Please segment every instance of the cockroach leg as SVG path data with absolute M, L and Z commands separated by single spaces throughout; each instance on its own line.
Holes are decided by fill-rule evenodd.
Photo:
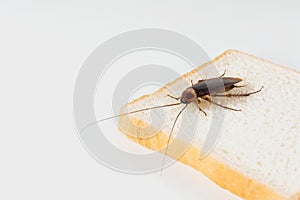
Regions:
M 240 88 L 248 86 L 246 85 L 242 85 L 240 86 L 234 85 L 234 88 Z
M 241 94 L 230 94 L 232 93 L 224 94 L 217 94 L 217 93 L 210 96 L 219 97 L 240 97 L 249 96 L 256 93 L 260 92 L 263 88 L 263 86 L 258 90 L 253 92 Z
M 253 92 L 247 93 L 246 93 L 248 96 L 259 92 L 265 87 L 263 86 L 258 90 Z
M 247 93 L 243 94 L 230 94 L 232 93 L 224 94 L 217 94 L 217 93 L 210 96 L 217 97 L 241 97 L 248 96 L 251 95 Z
M 176 100 L 179 100 L 181 98 L 179 97 L 175 97 L 168 94 L 167 95 L 167 96 Z
M 192 87 L 194 85 L 193 82 L 193 80 L 191 80 Z
M 226 73 L 226 69 L 225 69 L 223 74 L 222 75 L 217 78 L 219 78 L 223 77 Z
M 213 104 L 223 108 L 235 111 L 241 111 L 241 109 L 230 108 L 230 107 L 225 106 L 213 101 L 208 97 L 200 97 L 203 99 Z
M 200 103 L 201 103 L 200 99 L 196 99 L 198 100 L 195 102 L 200 112 L 202 112 L 206 117 L 207 115 L 207 113 L 200 107 Z

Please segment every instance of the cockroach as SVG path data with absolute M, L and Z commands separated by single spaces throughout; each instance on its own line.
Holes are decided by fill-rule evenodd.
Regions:
M 180 115 L 186 108 L 190 103 L 195 103 L 200 111 L 207 117 L 207 113 L 200 107 L 201 100 L 208 101 L 210 103 L 228 110 L 237 111 L 241 111 L 241 109 L 237 109 L 222 105 L 212 100 L 210 97 L 245 97 L 254 94 L 258 93 L 262 90 L 264 86 L 263 86 L 258 90 L 252 92 L 235 94 L 229 93 L 224 93 L 236 88 L 245 87 L 246 85 L 239 86 L 235 85 L 243 80 L 241 78 L 231 77 L 224 77 L 226 69 L 223 74 L 217 78 L 213 78 L 200 80 L 195 84 L 191 80 L 191 86 L 185 89 L 182 93 L 180 97 L 175 97 L 168 94 L 167 96 L 180 102 L 175 103 L 145 108 L 124 113 L 110 117 L 102 119 L 87 125 L 79 132 L 81 133 L 88 127 L 94 124 L 102 122 L 111 119 L 140 112 L 166 107 L 177 106 L 181 104 L 185 105 L 180 111 L 177 115 L 174 121 L 170 132 L 168 137 L 167 144 L 164 154 L 163 163 L 164 164 L 165 157 L 167 153 L 169 144 L 171 139 L 174 128 L 178 119 Z

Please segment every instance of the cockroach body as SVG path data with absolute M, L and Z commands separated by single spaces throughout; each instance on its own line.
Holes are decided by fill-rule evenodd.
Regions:
M 214 79 L 201 80 L 197 83 L 191 86 L 197 93 L 197 96 L 200 97 L 211 94 L 216 93 L 224 92 L 224 88 L 226 92 L 234 88 L 236 83 L 237 83 L 243 80 L 239 78 L 235 78 L 225 77 L 223 78 L 212 78 Z M 209 92 L 208 88 L 208 84 L 211 88 Z M 222 80 L 220 81 L 219 79 L 220 79 Z
M 183 104 L 189 104 L 193 102 L 197 104 L 200 111 L 207 115 L 206 112 L 201 109 L 200 104 L 200 99 L 202 99 L 210 102 L 211 103 L 226 109 L 237 111 L 241 111 L 240 109 L 236 109 L 225 106 L 220 104 L 213 101 L 208 97 L 236 97 L 249 96 L 249 95 L 257 93 L 261 91 L 263 87 L 259 90 L 253 92 L 240 94 L 225 94 L 223 93 L 233 89 L 234 88 L 240 87 L 244 87 L 246 85 L 240 86 L 234 85 L 242 81 L 242 79 L 241 78 L 229 77 L 222 77 L 225 75 L 225 71 L 221 77 L 202 80 L 200 80 L 195 84 L 191 81 L 192 85 L 183 91 L 182 95 L 179 97 L 174 97 L 170 95 L 167 95 L 170 97 L 174 99 L 179 100 Z
M 198 99 L 196 98 L 201 98 L 207 95 L 212 95 L 214 94 L 223 92 L 228 91 L 234 88 L 236 83 L 237 83 L 243 80 L 239 78 L 235 78 L 226 77 L 222 78 L 215 78 L 203 80 L 199 80 L 196 84 L 192 84 L 192 86 L 184 90 L 180 98 L 181 103 L 186 104 L 188 104 Z

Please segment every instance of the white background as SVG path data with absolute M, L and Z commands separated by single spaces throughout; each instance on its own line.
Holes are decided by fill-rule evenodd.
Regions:
M 0 165 L 0 199 L 133 199 L 216 199 L 231 200 L 240 199 L 216 186 L 195 170 L 178 163 L 166 170 L 161 177 L 159 173 L 138 176 L 118 173 L 103 166 L 93 159 L 80 144 L 73 121 L 72 98 L 75 81 L 82 64 L 87 57 L 98 45 L 117 34 L 134 29 L 146 27 L 166 28 L 184 34 L 199 43 L 212 58 L 229 49 L 238 49 L 288 67 L 300 70 L 300 4 L 296 1 L 228 1 L 147 1 L 106 1 L 6 1 L 0 0 L 0 52 L 1 112 Z

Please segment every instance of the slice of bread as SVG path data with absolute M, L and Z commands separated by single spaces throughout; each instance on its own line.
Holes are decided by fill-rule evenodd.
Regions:
M 184 75 L 152 94 L 144 96 L 124 106 L 120 112 L 135 110 L 156 105 L 161 105 L 177 102 L 173 99 L 168 98 L 167 93 L 179 97 L 184 89 L 190 86 L 190 80 L 199 81 L 199 72 L 204 79 L 213 77 L 205 70 L 216 67 L 220 74 L 227 70 L 225 77 L 238 77 L 243 79 L 242 85 L 246 83 L 246 87 L 233 89 L 228 93 L 237 93 L 254 91 L 264 85 L 262 92 L 247 97 L 233 98 L 226 99 L 226 106 L 242 109 L 241 113 L 225 109 L 225 117 L 222 126 L 221 135 L 212 152 L 205 159 L 199 159 L 200 152 L 207 132 L 213 123 L 212 118 L 213 114 L 223 109 L 205 102 L 201 103 L 201 107 L 207 114 L 206 118 L 197 108 L 195 104 L 190 104 L 183 115 L 179 120 L 174 131 L 174 136 L 178 135 L 179 127 L 181 131 L 185 130 L 187 135 L 192 124 L 180 122 L 189 122 L 196 117 L 199 121 L 197 125 L 198 131 L 197 139 L 183 155 L 177 158 L 174 153 L 182 145 L 186 143 L 182 138 L 174 137 L 173 144 L 168 150 L 167 155 L 198 170 L 220 186 L 245 199 L 258 200 L 300 200 L 300 128 L 299 124 L 300 114 L 300 73 L 296 71 L 277 65 L 256 57 L 234 50 L 229 50 L 211 61 Z M 157 127 L 149 120 L 149 111 L 130 115 L 130 117 L 120 117 L 119 126 L 120 130 L 131 136 L 130 139 L 150 149 L 159 151 L 164 148 L 172 125 L 177 114 L 183 106 L 164 108 L 163 126 L 159 128 L 157 135 Z M 150 116 L 160 119 L 160 115 L 153 111 Z M 144 135 L 152 136 L 140 138 Z

